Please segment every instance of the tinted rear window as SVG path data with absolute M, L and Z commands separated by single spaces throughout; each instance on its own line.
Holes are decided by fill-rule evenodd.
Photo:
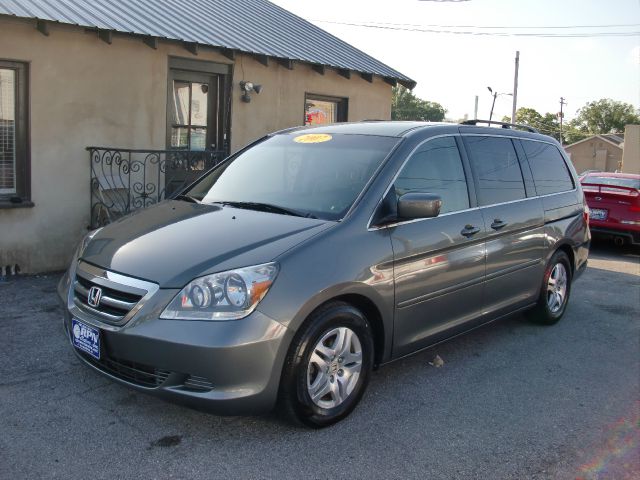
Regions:
M 510 139 L 495 137 L 465 137 L 465 142 L 470 152 L 471 162 L 478 178 L 478 201 L 480 205 L 489 205 L 522 199 L 526 198 L 524 183 L 516 152 Z
M 562 156 L 556 147 L 552 145 L 540 142 L 522 140 L 522 144 L 526 154 L 532 173 L 536 189 L 538 195 L 544 195 L 563 192 L 572 190 L 575 186 Z

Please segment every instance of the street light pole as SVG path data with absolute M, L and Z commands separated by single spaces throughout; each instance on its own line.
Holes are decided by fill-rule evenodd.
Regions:
M 494 109 L 495 103 L 498 93 L 497 91 L 495 92 L 494 93 L 491 87 L 487 87 L 493 97 L 492 105 L 490 113 L 489 122 L 490 120 L 491 122 Z
M 495 104 L 497 96 L 502 95 L 506 95 L 511 96 L 514 94 L 510 93 L 498 93 L 496 90 L 495 93 L 491 87 L 487 87 L 487 88 L 492 95 L 493 97 L 492 105 L 490 113 L 489 122 L 491 122 Z

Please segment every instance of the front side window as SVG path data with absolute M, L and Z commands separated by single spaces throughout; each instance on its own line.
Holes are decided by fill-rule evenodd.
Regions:
M 441 213 L 453 212 L 469 208 L 469 199 L 466 180 L 461 159 L 455 139 L 451 137 L 443 137 L 426 142 L 409 159 L 398 176 L 394 184 L 395 191 L 398 198 L 405 193 L 412 192 L 432 193 L 440 196 L 442 200 Z
M 342 218 L 397 142 L 398 138 L 360 135 L 312 134 L 296 133 L 275 135 L 255 145 L 213 171 L 186 194 L 205 203 L 227 203 L 233 206 L 260 209 L 266 206 L 283 208 L 304 216 L 333 220 Z
M 522 140 L 521 142 L 528 160 L 532 173 L 536 189 L 537 195 L 543 195 L 563 192 L 572 190 L 574 185 L 566 165 L 562 156 L 556 147 L 552 145 L 540 142 Z
M 0 61 L 0 202 L 11 199 L 26 200 L 29 194 L 29 180 L 27 176 L 28 165 L 27 130 L 27 67 L 25 63 Z
M 514 146 L 509 138 L 474 136 L 469 136 L 465 138 L 465 143 L 470 154 L 470 160 L 476 174 L 478 183 L 477 193 L 479 205 L 484 206 L 527 198 L 525 190 L 522 174 Z

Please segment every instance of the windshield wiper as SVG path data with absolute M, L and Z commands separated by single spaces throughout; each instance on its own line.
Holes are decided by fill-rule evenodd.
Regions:
M 309 218 L 318 218 L 309 213 L 304 213 L 278 206 L 266 203 L 256 202 L 232 201 L 221 201 L 216 203 L 233 207 L 266 212 L 280 214 Z
M 202 203 L 195 198 L 187 195 L 181 194 L 177 195 L 172 199 L 176 200 L 180 200 L 192 203 L 196 203 L 197 204 Z

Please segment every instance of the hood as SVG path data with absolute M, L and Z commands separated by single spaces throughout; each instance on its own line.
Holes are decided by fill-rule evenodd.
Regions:
M 287 250 L 335 223 L 327 221 L 213 205 L 197 204 L 179 201 L 167 201 L 137 212 L 105 227 L 96 234 L 83 253 L 82 259 L 97 266 L 127 275 L 159 283 L 161 288 L 181 288 L 194 278 L 210 273 L 269 262 Z

